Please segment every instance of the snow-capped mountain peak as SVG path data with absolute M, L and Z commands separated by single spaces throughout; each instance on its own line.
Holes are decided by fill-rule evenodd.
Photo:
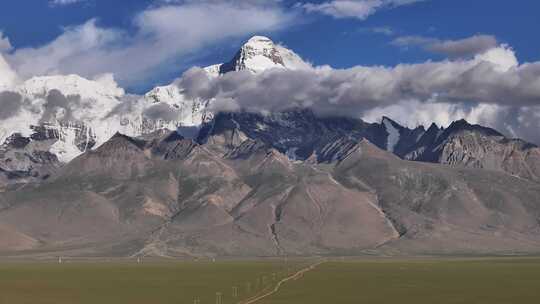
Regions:
M 304 69 L 310 67 L 310 65 L 304 61 L 294 52 L 280 45 L 276 44 L 269 38 L 262 36 L 252 36 L 241 48 L 230 62 L 223 64 L 220 68 L 220 72 L 221 74 L 233 71 L 239 71 L 246 70 L 256 74 L 272 68 L 284 68 L 293 70 L 300 69 Z
M 256 74 L 274 68 L 295 70 L 300 69 L 306 69 L 311 66 L 302 60 L 296 53 L 280 45 L 276 44 L 268 37 L 260 36 L 252 36 L 240 49 L 232 60 L 227 63 L 213 65 L 203 68 L 210 77 L 218 77 L 223 74 L 235 71 L 248 71 Z M 174 83 L 168 85 L 156 87 L 144 95 L 144 100 L 147 105 L 166 105 L 174 108 L 178 115 L 175 125 L 177 126 L 198 127 L 207 119 L 211 118 L 211 114 L 206 112 L 206 106 L 211 101 L 197 100 L 192 100 L 186 97 L 178 86 Z
M 11 81 L 0 81 L 0 85 L 9 86 L 9 90 L 19 93 L 24 100 L 28 100 L 16 116 L 6 120 L 0 128 L 0 144 L 15 133 L 30 140 L 35 137 L 46 139 L 46 144 L 41 144 L 43 149 L 54 154 L 62 162 L 68 162 L 80 154 L 102 144 L 118 131 L 129 136 L 137 136 L 163 129 L 176 130 L 186 136 L 185 132 L 196 134 L 204 122 L 212 118 L 212 114 L 206 109 L 211 100 L 191 99 L 184 95 L 183 90 L 175 83 L 168 85 L 156 87 L 141 97 L 125 94 L 124 90 L 117 85 L 112 76 L 105 74 L 90 80 L 77 75 L 59 75 L 34 77 L 16 85 Z M 248 71 L 254 73 L 260 73 L 266 70 L 276 68 L 293 70 L 311 67 L 292 51 L 266 37 L 254 36 L 245 43 L 229 63 L 207 66 L 204 70 L 213 78 L 232 71 Z M 44 134 L 36 134 L 36 127 L 42 127 L 39 132 Z
M 261 36 L 254 36 L 243 45 L 231 62 L 229 62 L 230 69 L 223 72 L 246 70 L 256 73 L 272 68 L 285 68 L 282 58 L 274 43 L 269 38 Z

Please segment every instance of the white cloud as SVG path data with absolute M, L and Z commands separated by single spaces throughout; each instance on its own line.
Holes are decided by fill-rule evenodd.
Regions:
M 96 20 L 92 19 L 83 25 L 65 28 L 63 34 L 48 44 L 35 48 L 24 48 L 18 49 L 7 57 L 10 62 L 22 77 L 27 78 L 38 75 L 50 75 L 66 73 L 74 73 L 86 76 L 91 76 L 100 73 L 107 72 L 101 70 L 100 64 L 109 64 L 112 62 L 99 62 L 100 58 L 106 54 L 108 47 L 113 47 L 113 44 L 124 39 L 122 32 L 114 29 L 107 29 L 101 28 L 96 25 Z
M 49 3 L 50 6 L 62 6 L 71 5 L 84 2 L 88 1 L 86 0 L 50 0 Z
M 95 19 L 80 25 L 65 28 L 63 34 L 47 44 L 39 47 L 19 49 L 5 57 L 23 78 L 27 78 L 36 75 L 73 73 L 88 77 L 112 72 L 121 84 L 132 85 L 151 77 L 165 66 L 183 56 L 194 56 L 205 47 L 234 38 L 239 38 L 253 33 L 277 30 L 290 24 L 293 19 L 291 14 L 284 11 L 281 7 L 273 5 L 259 5 L 246 2 L 223 1 L 219 2 L 197 1 L 199 2 L 187 2 L 180 5 L 163 5 L 150 8 L 138 14 L 132 21 L 137 32 L 130 34 L 121 29 L 100 27 Z
M 514 67 L 517 67 L 519 64 L 514 52 L 508 45 L 503 45 L 497 48 L 492 48 L 488 50 L 483 53 L 477 55 L 475 59 L 493 63 L 494 63 L 497 70 L 501 72 L 505 72 L 509 70 Z
M 417 2 L 424 1 L 426 0 L 334 0 L 316 4 L 312 3 L 303 3 L 298 5 L 308 12 L 318 13 L 334 17 L 335 18 L 355 18 L 363 20 L 372 15 L 377 11 L 381 9 L 388 8 L 411 4 Z

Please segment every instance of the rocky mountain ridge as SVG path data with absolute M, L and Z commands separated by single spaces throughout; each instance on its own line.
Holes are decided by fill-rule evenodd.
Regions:
M 403 134 L 404 138 L 397 141 L 398 149 L 393 152 L 404 159 L 417 161 L 438 163 L 452 166 L 484 169 L 505 172 L 523 178 L 540 181 L 540 149 L 535 145 L 519 139 L 510 139 L 495 130 L 478 125 L 473 125 L 464 120 L 454 121 L 448 128 L 440 128 L 433 124 L 424 132 L 422 126 L 413 130 L 399 126 L 399 135 Z
M 501 172 L 449 166 L 404 160 L 363 138 L 358 140 L 341 136 L 337 130 L 315 142 L 309 133 L 305 142 L 295 140 L 272 144 L 270 129 L 282 130 L 282 125 L 296 120 L 297 113 L 279 117 L 279 126 L 271 119 L 266 122 L 266 134 L 244 132 L 243 126 L 255 118 L 236 113 L 216 115 L 214 127 L 196 140 L 184 138 L 176 132 L 159 132 L 136 138 L 117 133 L 104 144 L 77 157 L 42 183 L 28 185 L 22 190 L 11 189 L 0 194 L 0 254 L 23 256 L 47 256 L 52 253 L 73 256 L 172 256 L 179 257 L 218 256 L 270 256 L 328 254 L 482 254 L 534 253 L 540 249 L 540 184 Z M 317 130 L 332 130 L 338 121 L 318 121 Z M 306 152 L 295 158 L 288 156 L 289 148 L 299 146 Z
M 381 123 L 367 123 L 358 119 L 338 117 L 318 117 L 309 109 L 264 115 L 249 113 L 231 113 L 221 114 L 201 129 L 200 138 L 204 138 L 208 133 L 220 128 L 230 128 L 229 132 L 234 135 L 229 145 L 237 144 L 243 137 L 261 141 L 283 153 L 293 160 L 314 160 L 318 162 L 333 161 L 341 158 L 351 144 L 366 139 L 381 149 L 391 152 L 402 159 L 443 164 L 451 166 L 499 171 L 535 181 L 539 181 L 540 150 L 537 146 L 518 139 L 509 139 L 493 129 L 470 124 L 463 120 L 452 123 L 448 128 L 438 127 L 433 123 L 427 130 L 422 126 L 412 129 L 403 126 L 387 117 L 383 117 Z

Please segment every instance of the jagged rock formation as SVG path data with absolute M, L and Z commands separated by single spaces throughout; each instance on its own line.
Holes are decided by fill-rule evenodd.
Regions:
M 505 172 L 509 174 L 536 181 L 540 181 L 540 150 L 536 145 L 517 139 L 510 139 L 495 130 L 477 125 L 472 125 L 463 120 L 452 123 L 446 130 L 433 125 L 426 131 L 419 129 L 412 130 L 401 127 L 401 133 L 405 136 L 398 141 L 399 149 L 393 151 L 399 156 L 405 159 L 418 161 L 440 163 L 452 166 L 484 169 Z
M 35 132 L 30 138 L 24 137 L 19 134 L 14 134 L 5 140 L 4 144 L 0 145 L 0 185 L 4 186 L 17 183 L 23 183 L 38 182 L 46 179 L 61 166 L 57 156 L 49 151 L 51 144 L 57 140 L 56 135 L 51 131 L 44 128 L 35 127 Z

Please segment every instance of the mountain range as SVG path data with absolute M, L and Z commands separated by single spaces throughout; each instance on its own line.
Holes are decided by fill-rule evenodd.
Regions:
M 2 93 L 0 99 L 21 102 L 17 115 L 4 119 L 0 127 L 0 250 L 3 255 L 34 256 L 67 255 L 80 256 L 255 256 L 337 254 L 480 254 L 536 253 L 540 250 L 540 150 L 536 145 L 507 137 L 495 130 L 459 120 L 444 128 L 436 125 L 408 128 L 385 116 L 379 123 L 369 123 L 355 118 L 319 116 L 308 108 L 287 110 L 280 113 L 212 112 L 210 100 L 188 98 L 178 82 L 155 88 L 142 96 L 128 95 L 106 75 L 92 80 L 71 75 L 34 77 Z M 255 36 L 245 43 L 231 61 L 204 68 L 209 78 L 236 71 L 246 71 L 256 74 L 273 68 L 294 70 L 309 69 L 310 65 L 293 52 L 265 37 Z

